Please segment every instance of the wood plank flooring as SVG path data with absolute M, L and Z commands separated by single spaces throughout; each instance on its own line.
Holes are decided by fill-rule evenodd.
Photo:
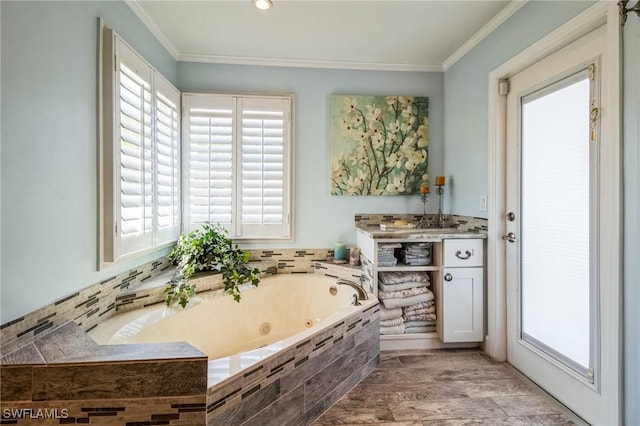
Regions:
M 503 363 L 494 362 L 477 349 L 455 350 L 381 351 L 380 365 L 376 370 L 329 409 L 312 425 L 316 426 L 333 425 L 419 426 L 446 425 L 576 425 L 573 421 L 564 414 L 557 402 L 524 380 L 512 369 Z

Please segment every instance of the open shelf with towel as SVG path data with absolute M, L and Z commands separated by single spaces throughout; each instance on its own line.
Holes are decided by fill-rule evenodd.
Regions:
M 472 318 L 476 327 L 478 315 L 482 316 L 482 299 L 478 300 L 477 295 L 482 294 L 482 262 L 480 265 L 480 280 L 475 274 L 471 289 L 462 287 L 462 291 L 472 291 L 475 296 L 467 298 L 456 306 L 457 300 L 444 300 L 448 293 L 460 298 L 459 294 L 444 287 L 443 271 L 446 266 L 445 257 L 449 256 L 444 247 L 465 248 L 465 241 L 473 240 L 474 266 L 477 266 L 478 254 L 481 263 L 483 240 L 475 235 L 457 234 L 450 241 L 451 231 L 439 234 L 431 230 L 420 235 L 420 230 L 413 230 L 407 235 L 394 235 L 357 228 L 357 244 L 360 249 L 365 273 L 365 282 L 369 288 L 381 300 L 381 350 L 421 349 L 477 346 L 482 339 L 482 325 L 472 333 L 450 333 L 451 325 L 456 327 L 464 323 L 463 319 L 469 317 L 468 312 L 472 312 Z M 447 245 L 447 240 L 455 243 Z M 474 306 L 464 306 L 471 302 Z M 461 253 L 467 253 L 466 247 Z M 451 340 L 453 334 L 456 338 Z

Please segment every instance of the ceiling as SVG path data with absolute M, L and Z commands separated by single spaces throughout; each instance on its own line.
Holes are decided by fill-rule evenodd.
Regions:
M 324 68 L 369 69 L 413 71 L 443 71 L 523 5 L 527 1 L 489 0 L 473 0 L 469 1 L 403 0 L 351 1 L 273 0 L 273 7 L 267 11 L 260 11 L 254 7 L 251 0 L 210 1 L 160 0 L 132 0 L 128 4 L 177 60 L 184 61 L 263 65 L 277 65 Z

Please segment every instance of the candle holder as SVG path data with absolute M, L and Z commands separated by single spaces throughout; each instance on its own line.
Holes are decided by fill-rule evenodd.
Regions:
M 418 220 L 417 227 L 420 228 L 427 228 L 429 224 L 429 221 L 426 213 L 427 197 L 428 193 L 424 192 L 422 193 L 421 194 L 421 200 L 423 204 L 423 214 L 419 221 Z
M 439 184 L 441 185 L 435 185 L 437 186 L 437 190 L 436 191 L 439 197 L 439 205 L 438 209 L 437 218 L 438 227 L 443 228 L 444 228 L 445 224 L 444 216 L 442 211 L 443 203 L 443 197 L 444 190 L 443 188 L 444 184 Z

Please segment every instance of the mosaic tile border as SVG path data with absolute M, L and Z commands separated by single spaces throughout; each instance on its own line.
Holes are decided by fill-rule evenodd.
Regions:
M 381 223 L 386 222 L 392 222 L 396 220 L 406 220 L 410 223 L 416 223 L 422 218 L 422 214 L 409 214 L 399 213 L 397 214 L 356 214 L 354 218 L 356 226 L 364 227 L 371 226 L 377 226 Z M 451 223 L 450 227 L 457 228 L 460 230 L 479 231 L 487 231 L 488 227 L 488 220 L 484 218 L 457 215 L 445 214 L 445 222 Z M 427 214 L 430 223 L 437 223 L 437 214 Z
M 138 426 L 147 425 L 205 425 L 206 396 L 200 396 L 161 397 L 138 399 L 92 399 L 69 401 L 38 401 L 1 403 L 0 407 L 3 413 L 7 410 L 14 410 L 13 414 L 2 418 L 0 424 L 32 425 L 36 423 L 40 425 L 86 424 Z M 45 414 L 52 418 L 44 418 Z
M 272 260 L 277 262 L 277 273 L 314 273 L 315 263 L 319 261 L 325 261 L 334 257 L 334 249 L 270 249 L 268 250 L 249 250 L 251 253 L 251 260 Z

